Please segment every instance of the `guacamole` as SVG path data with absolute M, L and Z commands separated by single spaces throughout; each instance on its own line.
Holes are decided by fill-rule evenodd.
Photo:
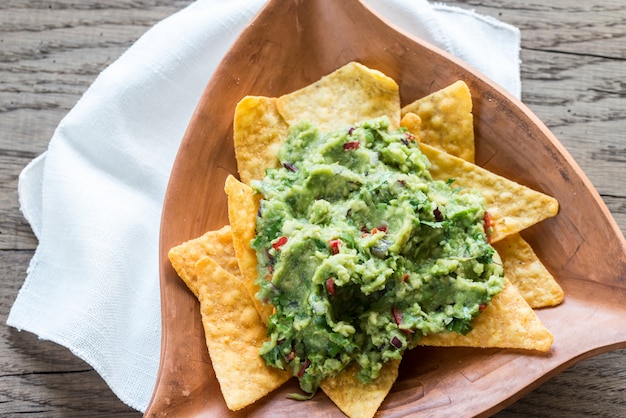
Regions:
M 253 183 L 255 190 L 263 195 L 257 218 L 257 235 L 251 244 L 257 253 L 260 290 L 256 297 L 276 307 L 268 325 L 268 339 L 259 352 L 268 365 L 289 370 L 298 377 L 302 391 L 313 393 L 325 377 L 337 374 L 353 362 L 360 366 L 359 379 L 365 383 L 376 378 L 384 362 L 400 358 L 404 351 L 416 346 L 421 336 L 448 331 L 468 333 L 472 321 L 504 287 L 503 271 L 499 257 L 488 241 L 484 198 L 473 190 L 454 188 L 454 182 L 433 181 L 428 171 L 430 164 L 413 136 L 404 130 L 389 130 L 389 119 L 382 117 L 325 135 L 307 122 L 294 126 L 278 155 L 282 167 L 268 170 L 264 179 Z

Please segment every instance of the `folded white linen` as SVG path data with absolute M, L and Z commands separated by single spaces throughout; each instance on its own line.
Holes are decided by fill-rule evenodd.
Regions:
M 239 33 L 264 4 L 263 0 L 199 0 L 150 29 L 114 63 L 104 70 L 58 126 L 45 153 L 31 162 L 20 174 L 19 191 L 21 209 L 40 242 L 6 324 L 67 347 L 96 370 L 121 400 L 137 410 L 144 411 L 150 399 L 158 371 L 161 329 L 158 266 L 158 249 L 161 208 L 170 171 L 181 139 L 202 92 L 217 65 Z M 520 35 L 516 28 L 469 11 L 421 0 L 364 0 L 365 4 L 404 30 L 441 47 L 463 59 L 519 97 L 520 93 L 519 55 Z

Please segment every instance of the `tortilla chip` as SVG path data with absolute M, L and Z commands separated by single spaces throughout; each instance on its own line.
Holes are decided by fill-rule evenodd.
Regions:
M 455 179 L 454 185 L 460 187 L 467 187 L 481 192 L 485 198 L 493 229 L 491 236 L 491 242 L 496 242 L 533 225 L 558 213 L 558 201 L 552 197 L 536 191 L 437 149 L 425 144 L 420 144 L 421 149 L 431 162 L 430 172 L 434 179 L 443 180 Z
M 234 118 L 234 145 L 239 175 L 242 182 L 249 185 L 251 180 L 261 180 L 265 175 L 266 169 L 278 167 L 278 161 L 277 157 L 278 149 L 287 136 L 289 127 L 277 111 L 276 104 L 276 98 L 271 98 L 259 96 L 246 96 L 236 106 Z
M 262 319 L 266 324 L 273 311 L 273 307 L 263 303 L 255 297 L 260 287 L 255 283 L 257 276 L 257 259 L 255 250 L 251 248 L 250 243 L 256 233 L 256 216 L 258 211 L 261 195 L 255 194 L 251 187 L 239 181 L 231 175 L 227 177 L 224 188 L 228 196 L 228 204 L 229 220 L 232 230 L 232 236 L 235 252 L 244 284 Z
M 420 140 L 419 133 L 421 129 L 422 121 L 420 117 L 414 113 L 409 112 L 402 116 L 400 123 L 400 126 L 406 128 L 408 132 L 413 133 L 416 137 L 417 140 Z
M 450 332 L 429 335 L 422 337 L 419 341 L 419 345 L 450 347 L 456 346 L 490 348 L 511 348 L 533 350 L 544 352 L 549 351 L 554 337 L 542 323 L 535 313 L 507 278 L 503 291 L 494 297 L 484 311 L 473 320 L 473 329 L 466 335 Z
M 378 378 L 370 383 L 364 384 L 359 381 L 357 375 L 361 367 L 354 363 L 337 376 L 329 377 L 322 381 L 320 387 L 324 392 L 337 406 L 342 411 L 349 417 L 360 418 L 373 417 L 389 392 L 398 376 L 400 360 L 393 360 L 383 365 Z
M 230 225 L 227 225 L 218 230 L 210 231 L 199 237 L 188 241 L 170 249 L 168 256 L 172 265 L 176 271 L 196 297 L 198 296 L 197 283 L 197 276 L 195 266 L 197 261 L 205 256 L 209 256 L 215 260 L 219 266 L 234 275 L 239 275 L 239 267 L 234 250 Z
M 369 119 L 382 116 L 389 116 L 392 128 L 399 128 L 400 108 L 399 88 L 395 81 L 382 73 L 355 62 L 352 62 L 323 77 L 318 81 L 294 92 L 279 97 L 276 104 L 279 112 L 288 124 L 292 126 L 301 121 L 306 121 L 312 123 L 322 132 L 330 132 Z
M 416 101 L 402 108 L 402 116 L 412 112 L 421 118 L 421 130 L 411 132 L 418 132 L 420 142 L 424 143 L 443 150 L 467 161 L 474 162 L 475 153 L 471 94 L 465 82 L 460 80 L 442 89 Z
M 538 308 L 557 305 L 562 302 L 564 295 L 563 290 L 555 279 L 537 257 L 532 248 L 519 234 L 514 234 L 494 244 L 494 248 L 497 250 L 503 262 L 504 269 L 507 273 L 507 276 L 527 302 L 533 308 Z
M 290 373 L 266 365 L 264 361 L 259 355 L 259 350 L 266 338 L 266 328 L 260 318 L 254 305 L 242 283 L 221 267 L 211 257 L 204 257 L 197 262 L 196 267 L 198 278 L 197 282 L 201 307 L 202 322 L 204 327 L 206 341 L 212 364 L 224 398 L 229 409 L 238 410 L 251 404 L 279 387 L 291 377 Z
M 474 162 L 474 118 L 472 114 L 472 97 L 466 83 L 460 80 L 444 88 L 403 107 L 402 112 L 403 117 L 408 113 L 415 113 L 422 121 L 421 128 L 419 132 L 419 140 L 424 143 L 443 150 L 467 161 Z

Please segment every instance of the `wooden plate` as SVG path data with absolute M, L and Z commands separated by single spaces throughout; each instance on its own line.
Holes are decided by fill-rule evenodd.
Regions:
M 566 301 L 558 307 L 538 311 L 543 322 L 555 335 L 554 347 L 547 356 L 509 350 L 446 348 L 418 348 L 405 355 L 398 380 L 381 408 L 380 416 L 417 415 L 458 416 L 489 415 L 510 404 L 552 376 L 586 357 L 626 346 L 626 241 L 605 205 L 579 167 L 548 129 L 521 103 L 460 60 L 390 27 L 356 0 L 276 0 L 269 3 L 241 35 L 214 74 L 203 95 L 184 138 L 174 166 L 163 209 L 160 249 L 160 266 L 163 326 L 161 363 L 154 394 L 145 416 L 343 416 L 322 392 L 309 402 L 297 402 L 286 399 L 285 394 L 296 390 L 293 381 L 246 410 L 234 413 L 227 410 L 215 379 L 205 344 L 198 303 L 171 267 L 166 255 L 170 247 L 228 223 L 223 183 L 228 173 L 237 174 L 232 141 L 232 121 L 235 104 L 247 94 L 277 96 L 305 86 L 353 59 L 383 72 L 398 81 L 404 104 L 462 78 L 472 90 L 478 163 L 490 170 L 558 198 L 561 208 L 559 215 L 522 233 L 566 291 Z

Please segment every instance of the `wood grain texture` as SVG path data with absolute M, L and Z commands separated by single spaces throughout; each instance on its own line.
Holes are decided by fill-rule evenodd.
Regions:
M 0 1 L 0 251 L 0 397 L 0 417 L 17 415 L 55 417 L 140 417 L 140 413 L 123 404 L 94 370 L 63 347 L 48 341 L 39 341 L 35 335 L 4 326 L 9 310 L 25 277 L 27 267 L 38 242 L 20 212 L 17 195 L 18 174 L 29 161 L 44 151 L 57 125 L 102 70 L 120 56 L 136 39 L 157 22 L 189 4 L 191 0 L 155 1 L 24 1 Z
M 16 191 L 19 172 L 30 160 L 44 151 L 55 128 L 103 68 L 112 62 L 154 23 L 188 4 L 191 0 L 137 1 L 3 0 L 0 6 L 0 196 L 0 416 L 20 415 L 53 417 L 94 416 L 142 416 L 121 403 L 93 369 L 75 357 L 65 348 L 5 326 L 8 312 L 22 283 L 37 241 L 20 212 Z M 522 35 L 523 100 L 553 131 L 587 174 L 600 193 L 622 230 L 626 233 L 626 189 L 623 184 L 626 171 L 625 107 L 626 11 L 622 0 L 604 1 L 561 0 L 546 2 L 517 0 L 447 2 L 494 17 L 520 27 Z M 500 413 L 496 417 L 544 417 L 626 416 L 626 350 L 620 350 L 583 361 L 553 378 Z

